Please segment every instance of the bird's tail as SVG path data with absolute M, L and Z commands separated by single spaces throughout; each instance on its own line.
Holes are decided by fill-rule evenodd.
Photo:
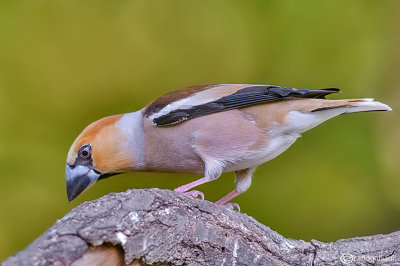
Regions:
M 311 108 L 306 111 L 302 117 L 294 117 L 293 119 L 298 121 L 302 121 L 302 123 L 293 123 L 298 126 L 301 132 L 308 130 L 316 126 L 325 121 L 341 114 L 350 113 L 362 112 L 377 111 L 391 111 L 392 109 L 387 105 L 369 98 L 365 99 L 351 99 L 335 100 L 309 99 L 310 100 L 315 100 L 309 104 L 306 108 Z
M 290 127 L 291 130 L 296 130 L 301 133 L 306 131 L 332 118 L 342 114 L 359 112 L 380 111 L 391 111 L 391 109 L 388 105 L 375 101 L 372 99 L 366 98 L 368 99 L 348 99 L 336 100 L 314 99 L 307 99 L 306 105 L 294 112 L 289 112 L 289 116 L 287 118 L 287 123 Z
M 387 105 L 380 102 L 375 101 L 371 98 L 364 98 L 362 99 L 353 99 L 335 100 L 331 100 L 325 101 L 325 106 L 320 107 L 313 110 L 310 112 L 317 112 L 326 110 L 330 110 L 338 112 L 338 114 L 349 113 L 363 112 L 376 111 L 391 111 L 392 109 Z

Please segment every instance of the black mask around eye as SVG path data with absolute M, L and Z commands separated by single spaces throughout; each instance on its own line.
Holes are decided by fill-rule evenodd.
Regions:
M 92 149 L 90 144 L 84 144 L 79 148 L 77 157 L 75 163 L 71 166 L 73 167 L 77 165 L 88 166 L 92 166 Z

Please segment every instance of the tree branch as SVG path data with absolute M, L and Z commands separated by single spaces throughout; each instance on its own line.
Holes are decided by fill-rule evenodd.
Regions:
M 112 193 L 94 201 L 82 203 L 61 219 L 25 249 L 4 261 L 2 265 L 97 265 L 177 265 L 345 265 L 392 264 L 400 262 L 400 231 L 385 235 L 379 235 L 340 240 L 332 243 L 325 243 L 314 240 L 307 242 L 301 240 L 287 239 L 243 213 L 231 210 L 212 203 L 180 195 L 168 190 L 147 189 L 143 190 L 129 190 L 123 193 Z

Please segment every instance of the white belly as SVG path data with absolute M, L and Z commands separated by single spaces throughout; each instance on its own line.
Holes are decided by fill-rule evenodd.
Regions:
M 265 147 L 251 153 L 252 154 L 247 154 L 235 163 L 228 166 L 225 171 L 235 171 L 257 166 L 273 159 L 282 153 L 290 147 L 302 133 L 335 116 L 340 113 L 335 109 L 332 111 L 314 113 L 303 113 L 296 111 L 290 111 L 282 125 L 277 123 L 267 132 L 267 136 L 266 138 L 267 142 Z
M 261 149 L 256 151 L 251 155 L 238 161 L 234 164 L 229 165 L 225 170 L 227 172 L 236 171 L 258 166 L 273 159 L 278 156 L 289 148 L 296 140 L 300 135 L 298 134 L 281 134 L 283 135 L 272 136 L 265 147 Z

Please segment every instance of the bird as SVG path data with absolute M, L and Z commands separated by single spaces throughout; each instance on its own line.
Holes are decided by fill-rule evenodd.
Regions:
M 215 203 L 230 208 L 240 208 L 237 204 L 229 201 L 249 189 L 255 169 L 260 165 L 273 159 L 285 151 L 306 131 L 328 120 L 341 114 L 374 111 L 392 111 L 389 106 L 370 98 L 329 100 L 326 95 L 340 92 L 335 88 L 319 89 L 315 90 L 266 85 L 234 84 L 207 84 L 188 87 L 172 92 L 158 98 L 138 111 L 134 112 L 109 116 L 92 123 L 83 130 L 73 143 L 68 153 L 66 167 L 66 179 L 67 197 L 70 202 L 100 180 L 122 173 L 135 171 L 148 172 L 164 172 L 188 174 L 204 174 L 202 178 L 176 188 L 174 191 L 188 196 L 205 198 L 201 191 L 192 189 L 200 185 L 217 179 L 225 172 L 234 172 L 236 185 L 232 191 Z

